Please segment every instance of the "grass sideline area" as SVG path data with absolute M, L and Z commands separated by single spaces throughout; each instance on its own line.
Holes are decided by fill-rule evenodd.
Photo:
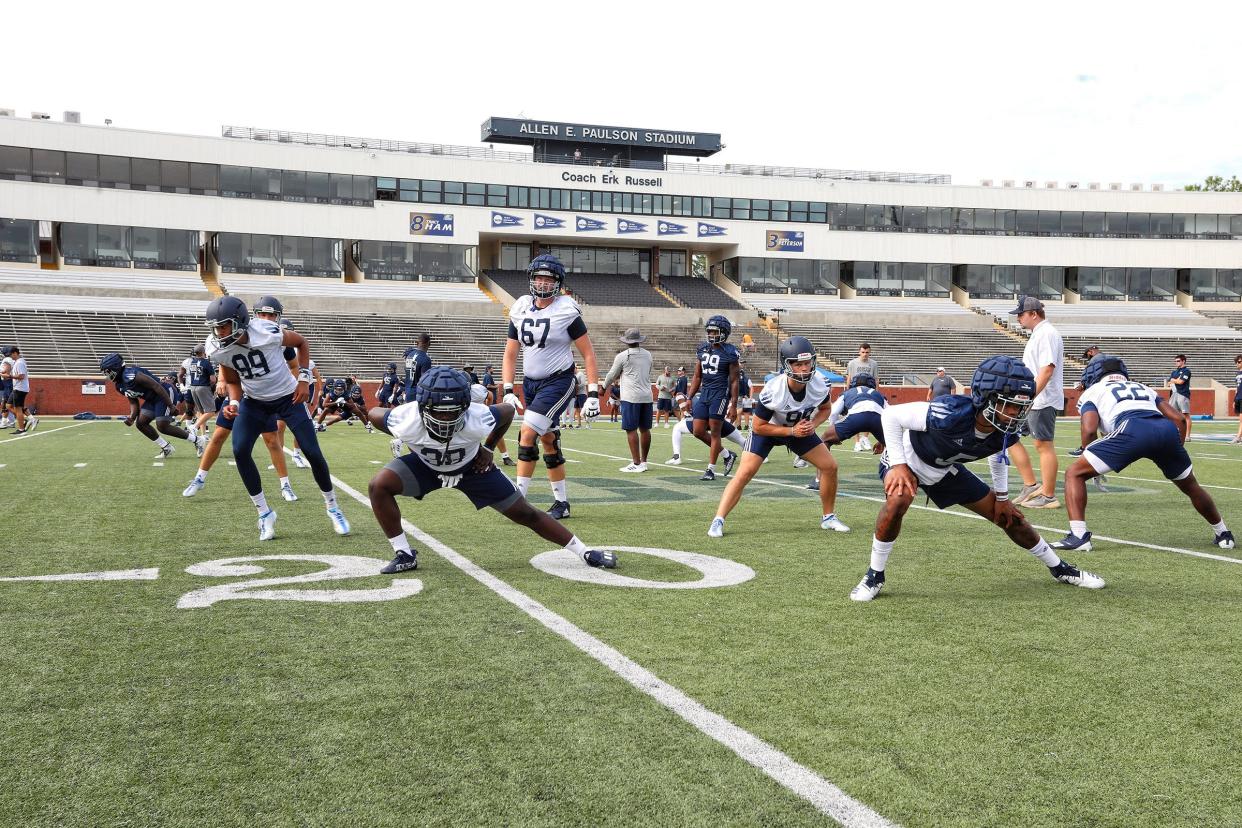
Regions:
M 250 556 L 356 556 L 386 562 L 391 550 L 365 506 L 341 495 L 353 535 L 334 536 L 308 469 L 290 469 L 298 503 L 280 501 L 273 471 L 263 471 L 268 497 L 279 514 L 276 540 L 259 544 L 254 513 L 226 451 L 198 497 L 180 497 L 198 463 L 188 443 L 160 462 L 153 444 L 119 423 L 45 420 L 30 437 L 0 433 L 0 487 L 5 500 L 0 578 L 149 569 L 140 580 L 0 581 L 0 824 L 28 826 L 175 825 L 823 825 L 827 817 L 424 546 L 417 573 L 314 580 L 324 561 L 264 560 L 214 576 L 204 563 Z M 846 535 L 819 530 L 818 497 L 779 449 L 748 489 L 720 540 L 705 537 L 724 483 L 698 481 L 706 448 L 687 439 L 685 467 L 669 467 L 669 430 L 654 430 L 651 472 L 627 475 L 624 434 L 607 422 L 565 433 L 573 530 L 589 545 L 647 547 L 715 556 L 753 569 L 755 577 L 731 586 L 701 589 L 626 588 L 567 580 L 531 566 L 551 545 L 452 491 L 401 502 L 405 517 L 428 534 L 625 655 L 720 716 L 769 743 L 892 822 L 907 826 L 1196 826 L 1242 824 L 1242 736 L 1234 725 L 1242 716 L 1242 552 L 1215 549 L 1209 527 L 1148 461 L 1110 477 L 1109 494 L 1087 490 L 1096 551 L 1066 556 L 1109 581 L 1099 593 L 1062 586 L 996 528 L 959 510 L 912 509 L 890 560 L 886 590 L 872 605 L 854 605 L 846 596 L 865 571 L 881 488 L 874 457 L 837 449 Z M 1242 526 L 1242 449 L 1228 444 L 1234 421 L 1194 424 L 1194 468 L 1236 534 Z M 320 437 L 335 476 L 359 492 L 390 457 L 387 437 L 338 424 Z M 416 578 L 422 590 L 398 599 L 335 603 L 245 598 L 257 590 L 381 590 Z M 623 551 L 617 576 L 685 584 L 701 577 L 692 568 L 654 555 Z M 1062 509 L 1027 512 L 1049 541 L 1067 530 Z M 1064 420 L 1057 429 L 1063 469 L 1077 432 Z M 537 475 L 531 501 L 550 506 L 551 490 Z M 187 594 L 215 603 L 185 607 Z

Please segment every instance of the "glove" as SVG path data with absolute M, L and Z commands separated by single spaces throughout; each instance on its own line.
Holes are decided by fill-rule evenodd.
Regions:
M 591 396 L 585 402 L 583 406 L 583 416 L 589 419 L 593 419 L 599 416 L 600 412 L 600 405 L 597 397 Z
M 441 486 L 446 489 L 455 488 L 462 479 L 462 474 L 456 474 L 450 475 L 440 474 L 438 476 L 441 482 Z
M 503 403 L 514 407 L 516 411 L 520 413 L 524 410 L 524 407 L 516 394 L 509 392 L 503 397 Z

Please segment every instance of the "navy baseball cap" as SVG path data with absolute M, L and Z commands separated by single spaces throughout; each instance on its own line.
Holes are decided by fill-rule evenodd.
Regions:
M 1008 312 L 1009 315 L 1019 315 L 1026 312 L 1044 310 L 1044 305 L 1037 296 L 1024 295 L 1018 298 L 1018 306 L 1014 309 Z

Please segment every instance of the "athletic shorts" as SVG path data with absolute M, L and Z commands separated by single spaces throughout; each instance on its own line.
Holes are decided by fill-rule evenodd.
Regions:
M 946 475 L 938 482 L 929 484 L 919 479 L 918 484 L 937 507 L 943 509 L 956 505 L 961 505 L 974 503 L 985 498 L 992 488 L 962 464 L 957 463 L 948 469 Z M 883 480 L 889 470 L 889 466 L 881 462 L 879 469 L 879 477 Z
M 461 476 L 454 487 L 466 495 L 477 510 L 489 506 L 499 511 L 504 511 L 522 498 L 514 485 L 505 474 L 493 465 L 484 473 L 474 473 L 469 463 L 457 471 L 443 473 L 434 471 L 417 454 L 407 453 L 384 466 L 398 475 L 404 483 L 403 495 L 419 500 L 431 492 L 444 487 L 444 478 Z
M 1233 402 L 1233 413 L 1236 415 L 1242 415 L 1242 398 L 1235 398 Z
M 1181 480 L 1192 472 L 1192 461 L 1181 442 L 1177 427 L 1164 416 L 1128 417 L 1120 423 L 1112 433 L 1094 441 L 1085 448 L 1083 456 L 1098 473 L 1120 472 L 1138 459 L 1151 459 L 1168 480 Z
M 1176 410 L 1185 414 L 1190 414 L 1190 397 L 1173 391 L 1170 395 L 1170 405 Z
M 656 403 L 657 407 L 656 410 L 660 412 L 673 412 L 673 400 L 670 398 L 661 398 Z
M 818 446 L 824 445 L 822 439 L 813 433 L 802 437 L 768 437 L 752 432 L 744 451 L 766 458 L 772 449 L 778 446 L 783 446 L 801 457 L 808 453 Z
M 190 386 L 190 392 L 194 406 L 199 413 L 212 413 L 217 411 L 216 399 L 213 387 L 205 385 L 203 386 Z
M 222 404 L 217 412 L 216 423 L 216 427 L 228 430 L 232 430 L 235 419 L 229 419 L 224 416 L 223 410 L 224 406 Z M 266 420 L 261 427 L 261 433 L 268 433 L 277 431 L 277 418 L 274 413 L 268 414 Z
M 709 396 L 706 392 L 701 392 L 694 401 L 692 408 L 692 420 L 724 420 L 729 409 L 729 398 L 728 391 Z
M 21 391 L 15 390 L 11 392 L 9 403 L 15 408 L 24 408 L 28 392 L 26 391 Z
M 835 424 L 836 432 L 839 440 L 843 442 L 860 433 L 870 433 L 878 442 L 883 443 L 882 415 L 878 412 L 868 411 L 861 411 L 847 416 Z
M 649 402 L 631 402 L 621 401 L 621 427 L 623 431 L 650 430 L 653 422 L 653 404 Z
M 583 393 L 581 394 L 577 394 L 574 399 L 574 404 L 576 408 L 580 411 L 585 404 L 587 398 L 587 394 Z
M 573 398 L 576 385 L 575 371 L 571 368 L 563 372 L 541 379 L 524 378 L 523 389 L 525 400 L 525 410 L 523 414 L 523 424 L 531 427 L 537 434 L 542 435 L 554 429 Z
M 1026 422 L 1026 427 L 1030 435 L 1036 440 L 1049 442 L 1054 440 L 1057 410 L 1050 406 L 1043 408 L 1031 410 Z

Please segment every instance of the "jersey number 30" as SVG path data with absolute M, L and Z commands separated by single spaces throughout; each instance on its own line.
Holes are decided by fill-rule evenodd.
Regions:
M 529 347 L 534 347 L 543 348 L 549 335 L 551 319 L 538 319 L 524 318 L 522 321 L 520 334 L 522 343 Z M 539 337 L 537 343 L 535 328 L 542 328 L 542 333 Z
M 247 380 L 266 375 L 271 371 L 262 353 L 257 350 L 251 350 L 244 354 L 235 354 L 231 360 L 232 367 L 236 370 L 240 377 Z

